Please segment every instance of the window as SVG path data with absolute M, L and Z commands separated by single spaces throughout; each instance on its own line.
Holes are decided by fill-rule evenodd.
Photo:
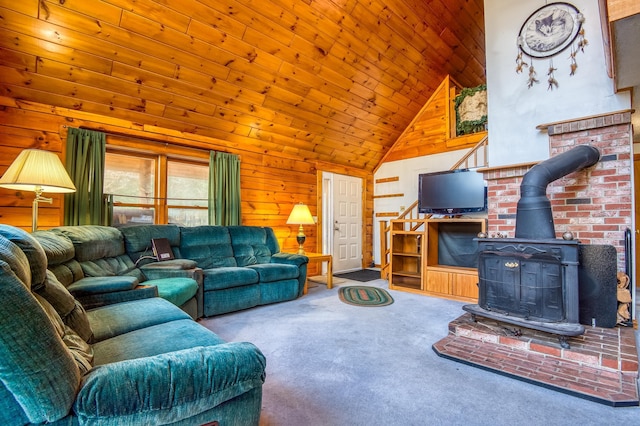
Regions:
M 183 226 L 195 226 L 208 224 L 208 192 L 209 168 L 207 163 L 171 159 L 164 155 L 153 156 L 127 152 L 111 151 L 106 152 L 104 188 L 105 194 L 112 194 L 114 203 L 113 226 L 131 223 L 173 223 Z
M 168 222 L 178 224 L 184 226 L 196 226 L 208 224 L 208 196 L 209 166 L 205 165 L 168 160 L 167 165 L 167 194 Z

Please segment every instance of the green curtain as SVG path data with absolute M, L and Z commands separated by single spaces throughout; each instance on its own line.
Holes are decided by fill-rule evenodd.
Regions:
M 208 206 L 209 210 L 209 224 L 226 226 L 237 225 L 241 225 L 240 170 L 240 159 L 237 155 L 220 152 L 210 151 L 209 176 Z
M 64 225 L 84 225 L 88 224 L 105 225 L 111 225 L 109 212 L 111 208 L 107 198 L 103 196 L 104 167 L 106 144 L 106 135 L 101 132 L 75 128 L 69 128 L 66 145 L 66 168 L 77 189 L 75 193 L 65 195 Z

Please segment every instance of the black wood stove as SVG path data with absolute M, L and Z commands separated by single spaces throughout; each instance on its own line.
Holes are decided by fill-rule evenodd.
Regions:
M 479 287 L 478 304 L 462 306 L 464 310 L 475 316 L 480 316 L 524 327 L 559 335 L 562 346 L 567 347 L 566 337 L 584 334 L 584 328 L 579 322 L 578 260 L 579 244 L 570 233 L 566 233 L 563 239 L 556 239 L 550 203 L 546 195 L 546 188 L 549 183 L 570 173 L 596 164 L 600 155 L 596 148 L 583 145 L 538 164 L 525 174 L 521 186 L 521 197 L 517 209 L 515 238 L 478 238 L 479 259 L 478 263 Z

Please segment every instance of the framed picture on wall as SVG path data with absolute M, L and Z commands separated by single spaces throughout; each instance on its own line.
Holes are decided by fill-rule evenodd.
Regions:
M 552 56 L 562 51 L 572 44 L 579 33 L 584 19 L 582 15 L 576 7 L 568 3 L 558 2 L 542 6 L 534 12 L 524 21 L 519 34 L 518 43 L 523 52 L 532 58 L 544 58 Z

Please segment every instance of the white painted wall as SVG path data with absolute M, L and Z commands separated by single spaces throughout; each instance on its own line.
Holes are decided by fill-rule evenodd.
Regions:
M 528 70 L 517 75 L 515 71 L 515 61 L 517 54 L 517 36 L 523 23 L 533 12 L 548 2 L 541 0 L 484 0 L 485 20 L 486 64 L 488 104 L 489 163 L 491 167 L 543 160 L 549 157 L 548 137 L 546 133 L 536 129 L 537 125 L 628 109 L 632 107 L 629 92 L 614 94 L 614 82 L 607 76 L 599 13 L 598 0 L 570 0 L 584 15 L 585 37 L 589 43 L 584 52 L 577 55 L 578 68 L 575 76 L 569 76 L 569 49 L 553 57 L 553 64 L 556 69 L 555 75 L 560 87 L 548 91 L 547 76 L 549 59 L 533 59 L 540 83 L 527 89 Z
M 418 174 L 423 173 L 449 170 L 469 150 L 458 150 L 445 153 L 383 163 L 374 175 L 374 180 L 397 176 L 399 181 L 374 184 L 374 195 L 396 194 L 403 193 L 404 197 L 374 198 L 373 256 L 375 264 L 380 264 L 381 260 L 380 247 L 380 221 L 393 219 L 391 218 L 376 218 L 374 214 L 380 212 L 403 211 L 402 207 L 407 207 L 418 199 Z
M 517 37 L 523 22 L 535 11 L 549 2 L 542 0 L 484 0 L 485 28 L 489 147 L 488 152 L 489 167 L 495 167 L 543 160 L 549 158 L 549 142 L 547 133 L 536 129 L 537 125 L 630 109 L 631 99 L 629 92 L 614 93 L 614 82 L 607 76 L 598 4 L 598 0 L 569 0 L 585 17 L 585 36 L 589 44 L 577 57 L 578 69 L 574 76 L 569 76 L 569 49 L 553 57 L 553 64 L 557 69 L 555 75 L 560 87 L 549 91 L 546 74 L 549 66 L 548 59 L 533 59 L 540 83 L 527 89 L 528 70 L 518 75 L 515 71 L 515 61 L 517 54 Z M 447 170 L 463 155 L 464 150 L 447 153 L 381 164 L 373 179 L 399 175 L 400 181 L 375 185 L 375 194 L 404 193 L 404 197 L 374 199 L 374 212 L 400 211 L 399 206 L 408 206 L 417 199 L 418 173 Z M 380 250 L 379 219 L 374 216 L 374 245 L 373 250 L 375 263 L 380 264 Z

